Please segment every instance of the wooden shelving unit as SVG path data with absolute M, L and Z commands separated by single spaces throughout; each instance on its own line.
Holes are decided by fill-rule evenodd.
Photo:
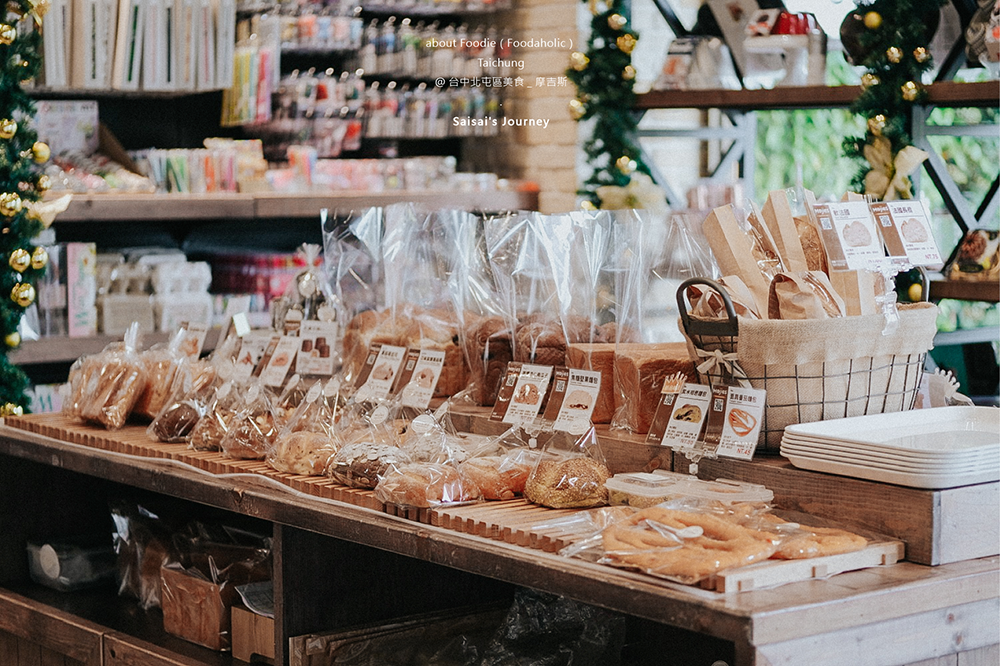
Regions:
M 844 108 L 850 106 L 862 89 L 857 86 L 801 86 L 755 90 L 706 90 L 654 91 L 639 95 L 636 106 L 640 110 L 696 108 L 717 108 L 752 111 L 759 110 L 837 107 Z M 927 86 L 927 98 L 924 105 L 940 105 L 956 107 L 983 107 L 996 106 L 1000 100 L 1000 81 L 970 83 L 942 82 Z
M 376 193 L 355 191 L 332 192 L 328 194 L 289 194 L 271 193 L 249 194 L 234 193 L 192 194 L 98 194 L 74 195 L 68 209 L 56 218 L 56 225 L 77 222 L 102 221 L 175 221 L 221 219 L 317 218 L 322 208 L 341 213 L 404 202 L 420 203 L 442 208 L 462 208 L 492 211 L 515 209 L 538 209 L 538 192 L 504 190 L 492 192 L 426 191 L 397 191 Z
M 97 353 L 113 342 L 120 342 L 123 336 L 103 335 L 75 338 L 62 336 L 47 337 L 32 341 L 24 341 L 19 348 L 10 352 L 8 357 L 12 363 L 20 365 L 58 363 L 69 363 L 85 355 Z M 154 332 L 142 335 L 143 348 L 147 348 L 155 344 L 168 342 L 172 333 Z M 220 333 L 219 328 L 208 330 L 203 351 L 210 351 L 216 347 Z

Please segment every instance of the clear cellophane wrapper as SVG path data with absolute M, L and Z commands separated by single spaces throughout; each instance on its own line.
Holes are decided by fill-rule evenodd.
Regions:
M 298 374 L 293 374 L 281 389 L 271 393 L 273 400 L 275 420 L 278 428 L 282 428 L 287 425 L 298 407 L 301 403 L 316 379 L 304 379 Z
M 524 494 L 527 499 L 537 504 L 554 508 L 586 508 L 607 504 L 608 493 L 604 483 L 610 476 L 604 456 L 597 439 L 596 430 L 592 427 L 576 440 L 566 440 L 560 437 L 553 437 L 544 447 L 526 481 Z
M 133 324 L 126 332 L 123 342 L 110 345 L 100 353 L 81 358 L 73 364 L 69 374 L 69 398 L 64 412 L 112 430 L 122 428 L 145 387 L 146 373 L 144 365 L 137 351 L 139 333 L 138 324 Z
M 332 379 L 325 383 L 317 383 L 312 387 L 286 424 L 279 432 L 273 448 L 267 453 L 267 463 L 278 471 L 295 474 L 322 476 L 339 447 L 339 441 L 334 433 L 339 407 L 339 381 Z
M 523 494 L 526 480 L 540 457 L 539 451 L 530 448 L 528 436 L 517 426 L 490 440 L 488 444 L 459 465 L 462 474 L 478 486 L 484 500 L 507 500 Z
M 185 336 L 185 329 L 179 329 L 167 344 L 156 345 L 139 354 L 145 369 L 147 380 L 143 390 L 133 409 L 133 413 L 143 418 L 154 419 L 166 405 L 173 395 L 174 379 L 180 367 L 193 360 L 181 351 L 181 344 Z
M 234 411 L 234 415 L 228 425 L 227 431 L 220 444 L 221 450 L 230 457 L 244 459 L 264 459 L 268 451 L 273 448 L 277 433 L 277 427 L 274 412 L 273 402 L 265 388 L 256 382 L 252 382 L 246 392 L 240 392 L 241 397 Z
M 347 216 L 330 215 L 326 217 L 322 228 L 324 273 L 328 282 L 328 291 L 339 305 L 337 315 L 343 318 L 340 322 L 341 330 L 352 317 L 363 311 L 381 309 L 384 305 L 384 284 L 382 264 L 383 209 L 375 207 Z
M 752 255 L 762 275 L 768 283 L 779 273 L 783 272 L 785 269 L 776 244 L 763 218 L 758 206 L 752 202 L 748 202 L 744 208 L 735 210 L 737 220 L 750 242 Z
M 636 569 L 648 574 L 685 584 L 695 584 L 726 570 L 758 563 L 770 559 L 802 559 L 855 551 L 867 546 L 867 538 L 840 528 L 804 525 L 797 514 L 791 514 L 792 520 L 776 515 L 768 504 L 756 501 L 728 502 L 687 497 L 678 498 L 642 509 L 620 506 L 572 517 L 574 524 L 558 524 L 561 528 L 589 534 L 563 549 L 560 553 L 623 568 Z M 823 522 L 813 517 L 802 517 L 811 522 Z
M 468 370 L 468 382 L 462 397 L 474 405 L 493 405 L 507 362 L 513 361 L 513 324 L 517 313 L 509 311 L 508 302 L 502 298 L 495 281 L 490 259 L 491 243 L 502 244 L 505 230 L 521 228 L 531 214 L 522 212 L 509 212 L 483 219 L 467 218 L 457 223 L 454 235 L 455 242 L 454 265 L 449 284 L 458 322 L 459 338 Z
M 189 442 L 194 429 L 209 407 L 216 388 L 222 384 L 217 367 L 207 360 L 188 361 L 179 366 L 174 374 L 168 401 L 156 415 L 147 430 L 148 435 L 155 440 L 174 443 Z
M 191 431 L 189 441 L 192 449 L 205 451 L 218 451 L 234 417 L 240 400 L 240 391 L 245 390 L 245 386 L 229 380 L 216 387 L 211 398 L 208 402 L 204 414 Z
M 376 498 L 388 504 L 421 508 L 430 508 L 479 500 L 481 492 L 474 482 L 462 475 L 458 466 L 446 463 L 418 462 L 404 463 L 397 462 L 389 465 L 381 475 L 375 490 Z
M 345 485 L 358 488 L 373 489 L 377 484 L 380 476 L 391 465 L 411 462 L 409 455 L 400 447 L 403 428 L 398 420 L 400 404 L 395 400 L 349 401 L 335 429 L 335 434 L 343 443 L 326 470 L 327 475 Z

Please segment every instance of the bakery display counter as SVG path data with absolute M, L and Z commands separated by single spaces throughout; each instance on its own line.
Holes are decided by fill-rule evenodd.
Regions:
M 510 584 L 544 590 L 621 612 L 672 636 L 681 631 L 689 642 L 730 646 L 712 657 L 743 666 L 785 663 L 835 664 L 907 664 L 961 652 L 962 664 L 995 664 L 1000 642 L 996 618 L 1000 608 L 1000 560 L 995 555 L 933 567 L 907 562 L 731 594 L 674 584 L 641 574 L 555 555 L 559 535 L 522 533 L 503 539 L 506 516 L 549 511 L 515 500 L 476 507 L 501 517 L 493 522 L 431 511 L 407 512 L 380 505 L 363 491 L 348 492 L 327 478 L 263 474 L 263 463 L 225 459 L 221 455 L 188 451 L 184 445 L 149 444 L 142 426 L 130 426 L 114 433 L 76 424 L 56 414 L 9 419 L 0 429 L 0 535 L 0 552 L 4 562 L 2 606 L 12 595 L 29 599 L 70 625 L 74 616 L 93 630 L 104 625 L 87 617 L 87 611 L 23 592 L 24 533 L 40 524 L 72 520 L 109 487 L 139 489 L 271 522 L 274 536 L 275 635 L 278 663 L 288 663 L 287 638 L 364 621 L 463 605 L 470 595 L 479 602 L 504 597 Z M 612 471 L 670 466 L 670 458 L 633 440 L 604 435 Z M 178 655 L 164 640 L 111 627 L 107 629 L 152 645 L 146 649 L 161 655 Z M 0 620 L 0 631 L 42 639 L 26 624 Z M 179 655 L 161 663 L 218 663 L 207 658 Z M 492 426 L 474 413 L 465 424 L 482 431 Z

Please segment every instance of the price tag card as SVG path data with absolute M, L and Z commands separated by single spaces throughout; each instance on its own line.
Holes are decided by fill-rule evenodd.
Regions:
M 380 344 L 376 343 L 371 346 L 365 363 L 356 381 L 356 400 L 384 399 L 390 396 L 397 376 L 403 363 L 407 348 Z
M 270 360 L 280 340 L 280 336 L 272 335 L 270 331 L 263 331 L 258 334 L 254 333 L 244 338 L 234 375 L 235 379 L 245 379 L 251 377 L 259 377 Z
M 281 336 L 275 346 L 260 375 L 261 380 L 264 385 L 274 387 L 279 387 L 283 385 L 289 371 L 293 366 L 297 354 L 299 343 L 298 338 L 291 336 Z
M 694 448 L 700 438 L 709 410 L 711 399 L 711 388 L 706 385 L 685 383 L 680 394 L 665 394 L 664 399 L 670 399 L 672 403 L 669 407 L 669 417 L 662 428 L 662 435 L 657 443 L 675 450 L 685 450 Z
M 513 362 L 509 362 L 504 380 L 490 419 L 513 425 L 519 425 L 532 422 L 538 415 L 547 391 L 553 372 L 553 367 Z
M 337 338 L 337 323 L 311 320 L 302 322 L 299 334 L 300 343 L 297 364 L 297 371 L 303 376 L 332 376 L 335 368 L 335 361 L 331 345 Z
M 871 205 L 871 210 L 881 230 L 886 249 L 893 263 L 903 265 L 939 267 L 944 264 L 931 232 L 929 217 L 923 203 L 919 201 L 893 201 L 891 202 L 876 202 Z
M 682 372 L 664 378 L 658 405 L 655 411 L 646 440 L 647 445 L 657 445 L 661 443 L 672 413 L 676 405 L 676 399 L 683 389 L 687 378 Z
M 560 366 L 553 369 L 552 390 L 546 405 L 544 420 L 553 423 L 553 430 L 582 435 L 591 425 L 591 417 L 600 390 L 601 378 L 600 372 L 595 372 L 568 368 Z
M 426 410 L 432 398 L 444 364 L 445 352 L 441 350 L 427 350 L 409 349 L 397 382 L 397 392 L 401 391 L 402 405 L 422 410 Z
M 752 459 L 757 444 L 762 421 L 765 402 L 765 391 L 760 389 L 737 387 L 729 387 L 721 435 L 716 452 L 718 456 L 748 460 Z
M 863 270 L 875 268 L 885 257 L 880 236 L 868 204 L 864 201 L 849 201 L 837 203 L 818 205 L 814 208 L 828 256 L 831 270 Z

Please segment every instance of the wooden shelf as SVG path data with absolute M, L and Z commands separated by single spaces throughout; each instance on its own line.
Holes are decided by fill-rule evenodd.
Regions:
M 401 202 L 414 202 L 445 208 L 460 208 L 492 211 L 516 209 L 535 210 L 538 206 L 537 192 L 507 191 L 481 192 L 432 191 L 398 191 L 377 193 L 354 191 L 345 191 L 326 194 L 288 194 L 272 193 L 250 194 L 98 194 L 74 195 L 68 209 L 56 218 L 55 225 L 76 222 L 107 221 L 148 221 L 277 218 L 318 218 L 320 209 L 327 208 L 334 212 L 343 213 Z
M 761 110 L 832 107 L 846 108 L 855 100 L 861 91 L 860 86 L 803 86 L 778 88 L 765 90 L 706 90 L 654 91 L 639 95 L 636 107 L 641 110 L 695 108 L 699 109 L 716 108 L 743 110 Z M 944 82 L 927 86 L 928 97 L 923 104 L 928 105 L 950 106 L 995 107 L 1000 99 L 1000 81 L 970 83 Z
M 20 347 L 9 354 L 8 359 L 16 365 L 24 365 L 54 363 L 71 363 L 82 356 L 99 352 L 111 343 L 121 341 L 123 336 L 99 335 L 90 337 L 72 338 L 65 336 L 48 337 L 33 341 L 24 341 Z M 155 332 L 142 335 L 145 349 L 155 344 L 167 342 L 173 333 Z M 204 351 L 209 351 L 215 348 L 220 334 L 219 328 L 208 330 L 205 343 Z
M 973 301 L 982 301 L 996 303 L 1000 300 L 1000 283 L 996 280 L 985 280 L 979 281 L 967 280 L 945 280 L 931 280 L 929 284 L 929 300 L 939 300 L 944 298 Z

